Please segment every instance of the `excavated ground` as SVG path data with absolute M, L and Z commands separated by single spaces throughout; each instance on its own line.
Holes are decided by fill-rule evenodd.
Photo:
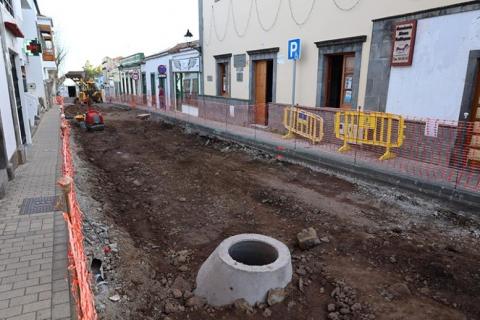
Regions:
M 183 129 L 166 123 L 136 119 L 137 112 L 109 106 L 102 106 L 107 128 L 101 132 L 87 132 L 74 125 L 74 139 L 77 156 L 77 185 L 86 217 L 87 244 L 92 255 L 103 255 L 105 276 L 109 284 L 109 297 L 118 302 L 99 298 L 100 317 L 104 319 L 246 319 L 265 319 L 378 319 L 441 320 L 480 319 L 480 268 L 479 223 L 474 210 L 417 196 L 411 193 L 342 178 L 275 160 L 274 156 L 266 155 L 232 143 L 190 133 Z M 295 274 L 286 299 L 281 303 L 270 307 L 261 305 L 246 311 L 241 307 L 212 308 L 207 306 L 191 306 L 187 302 L 194 287 L 196 274 L 201 264 L 223 239 L 239 233 L 261 233 L 285 242 L 292 251 Z M 323 242 L 309 251 L 301 251 L 296 244 L 296 234 L 306 227 L 315 227 Z M 66 108 L 67 117 L 84 110 L 80 105 Z

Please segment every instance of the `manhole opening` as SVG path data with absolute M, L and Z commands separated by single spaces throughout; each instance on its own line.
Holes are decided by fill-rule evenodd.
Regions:
M 57 198 L 56 196 L 49 196 L 45 197 L 25 198 L 22 203 L 20 210 L 20 215 L 35 214 L 42 213 L 53 212 L 57 210 L 56 208 Z
M 229 255 L 236 261 L 249 266 L 262 266 L 270 264 L 276 261 L 278 257 L 278 252 L 274 247 L 267 243 L 259 241 L 243 241 L 232 245 L 229 249 Z

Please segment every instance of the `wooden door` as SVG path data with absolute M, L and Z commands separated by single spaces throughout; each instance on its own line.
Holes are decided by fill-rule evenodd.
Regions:
M 476 78 L 476 85 L 474 99 L 472 104 L 470 120 L 473 122 L 472 126 L 468 135 L 467 143 L 468 149 L 468 154 L 467 159 L 470 165 L 480 168 L 480 69 Z
M 352 89 L 353 82 L 353 78 L 355 63 L 355 54 L 348 54 L 344 55 L 343 68 L 342 80 L 341 95 L 341 102 L 340 107 L 346 109 L 351 109 L 353 104 L 353 87 Z
M 267 113 L 268 111 L 266 103 L 267 101 L 267 61 L 256 61 L 254 70 L 255 86 L 255 124 L 266 125 L 267 123 Z

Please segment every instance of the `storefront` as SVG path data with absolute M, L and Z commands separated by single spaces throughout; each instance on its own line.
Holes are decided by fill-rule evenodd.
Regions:
M 144 96 L 146 94 L 142 89 L 144 88 L 142 80 L 142 76 L 141 67 L 144 62 L 145 57 L 143 53 L 138 53 L 127 57 L 120 60 L 119 73 L 120 71 L 120 91 L 122 95 Z
M 198 41 L 181 43 L 171 48 L 145 58 L 145 62 L 141 70 L 146 80 L 145 85 L 146 94 L 149 98 L 149 105 L 157 108 L 169 110 L 175 110 L 198 115 L 198 108 L 195 112 L 196 100 L 199 92 L 200 68 L 200 62 L 199 53 L 196 49 L 198 46 Z
M 189 53 L 181 55 L 175 57 L 170 61 L 174 80 L 173 86 L 174 88 L 174 98 L 176 110 L 185 113 L 196 116 L 198 116 L 198 97 L 200 85 L 199 84 L 200 77 L 199 58 L 198 53 L 194 53 L 197 55 L 191 57 L 192 53 Z
M 145 75 L 146 81 L 146 90 L 148 98 L 148 105 L 151 107 L 166 109 L 170 104 L 169 96 L 170 90 L 168 85 L 170 77 L 169 74 L 169 62 L 170 56 L 167 50 L 147 57 L 145 59 L 145 63 L 142 67 L 142 71 Z

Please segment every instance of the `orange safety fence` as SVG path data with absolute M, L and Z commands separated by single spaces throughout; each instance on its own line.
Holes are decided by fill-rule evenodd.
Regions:
M 82 220 L 83 214 L 81 211 L 77 198 L 73 182 L 74 174 L 74 167 L 70 144 L 70 124 L 62 117 L 61 129 L 62 147 L 62 170 L 63 178 L 59 180 L 59 184 L 64 191 L 66 200 L 66 209 L 63 215 L 67 223 L 69 239 L 69 267 L 71 278 L 71 288 L 76 304 L 77 318 L 80 320 L 96 320 L 97 316 L 94 303 L 94 296 L 91 287 L 91 275 L 89 271 L 83 243 L 84 239 L 83 234 Z M 63 114 L 63 103 L 62 106 L 61 104 Z
M 220 132 L 232 132 L 254 140 L 268 141 L 292 152 L 307 152 L 319 157 L 326 156 L 338 159 L 353 166 L 366 167 L 436 185 L 480 194 L 480 118 L 468 121 L 460 121 L 409 117 L 404 119 L 403 127 L 403 143 L 394 149 L 397 157 L 384 161 L 378 159 L 386 151 L 382 146 L 366 144 L 356 140 L 349 144 L 352 151 L 338 155 L 338 151 L 344 142 L 335 135 L 335 115 L 339 110 L 328 108 L 306 107 L 298 106 L 299 109 L 316 114 L 323 119 L 324 134 L 321 143 L 312 146 L 307 139 L 300 137 L 290 140 L 281 139 L 288 132 L 283 124 L 285 105 L 275 103 L 261 104 L 253 104 L 247 100 L 229 99 L 207 96 L 187 96 L 180 99 L 169 98 L 154 105 L 152 100 L 146 99 L 142 96 L 123 95 L 110 98 L 110 102 L 128 105 L 128 101 L 137 101 L 136 109 L 154 113 L 164 114 L 176 118 L 210 127 Z M 392 121 L 392 139 L 399 139 L 400 128 Z

